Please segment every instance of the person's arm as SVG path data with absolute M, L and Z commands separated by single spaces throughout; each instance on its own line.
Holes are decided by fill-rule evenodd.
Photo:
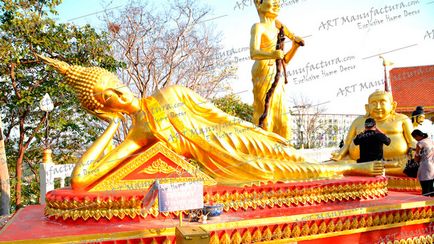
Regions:
M 385 135 L 386 139 L 386 140 L 384 144 L 388 146 L 390 145 L 391 141 L 391 139 Z
M 389 146 L 391 142 L 391 139 L 385 135 L 386 134 L 380 132 L 380 133 L 376 135 L 378 135 L 381 142 L 386 145 Z
M 359 135 L 361 134 L 357 135 L 353 141 L 355 145 L 360 145 L 360 141 L 361 143 L 360 139 L 361 140 Z
M 421 149 L 419 145 L 419 143 L 416 147 L 414 159 L 415 162 L 420 162 L 421 159 L 420 154 Z
M 280 28 L 280 26 L 283 26 L 285 35 L 287 37 L 291 40 L 292 40 L 292 45 L 290 50 L 285 54 L 284 59 L 284 61 L 287 65 L 289 63 L 294 56 L 297 50 L 300 46 L 304 46 L 304 40 L 300 37 L 294 35 L 286 26 L 282 24 L 277 20 L 276 21 L 276 27 Z
M 97 114 L 98 117 L 104 120 L 109 121 L 109 125 L 103 133 L 90 147 L 83 155 L 75 167 L 72 174 L 71 181 L 72 188 L 75 190 L 84 190 L 98 179 L 99 179 L 115 167 L 127 157 L 140 148 L 133 140 L 129 140 L 128 135 L 125 141 L 115 148 L 105 154 L 107 155 L 102 156 L 104 151 L 113 138 L 121 122 L 120 119 L 121 114 L 113 114 L 108 113 L 104 114 Z
M 254 24 L 256 25 L 253 25 L 251 30 L 250 49 L 250 55 L 251 59 L 256 60 L 278 59 L 283 59 L 284 57 L 284 53 L 282 50 L 266 51 L 262 50 L 260 46 L 261 42 L 261 37 L 263 32 L 264 32 L 263 28 L 265 28 L 259 24 Z

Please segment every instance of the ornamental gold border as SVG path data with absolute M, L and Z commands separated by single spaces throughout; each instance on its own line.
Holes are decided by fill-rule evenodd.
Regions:
M 401 177 L 403 178 L 391 177 L 387 177 L 388 181 L 388 189 L 394 191 L 417 191 L 421 192 L 421 188 L 420 184 L 418 180 L 413 178 L 407 178 Z
M 119 169 L 116 174 L 112 174 L 89 190 L 89 192 L 105 191 L 114 189 L 119 190 L 132 190 L 127 188 L 125 182 L 122 182 L 122 179 L 139 167 L 142 163 L 157 155 L 159 153 L 161 153 L 187 172 L 192 175 L 196 175 L 198 177 L 182 177 L 182 178 L 203 180 L 205 185 L 216 185 L 216 181 L 207 175 L 197 169 L 192 165 L 183 159 L 171 150 L 165 146 L 162 142 L 157 142 L 148 149 L 132 159 L 132 160 Z M 149 187 L 156 179 L 142 179 L 140 180 L 129 180 L 135 185 L 140 185 L 144 188 Z M 179 178 L 169 178 L 174 182 L 181 182 Z
M 406 244 L 425 243 L 434 243 L 434 234 L 430 235 L 428 235 L 416 237 L 408 238 L 397 239 L 392 241 L 384 242 L 379 243 L 381 244 L 392 244 L 397 243 L 402 244 Z
M 113 201 L 109 199 L 106 201 L 100 201 L 90 202 L 85 200 L 84 202 L 75 201 L 47 201 L 44 213 L 46 217 L 54 217 L 56 220 L 60 218 L 64 220 L 71 219 L 74 221 L 80 218 L 86 220 L 92 218 L 98 221 L 99 219 L 104 218 L 110 220 L 114 217 L 122 220 L 126 217 L 130 217 L 132 219 L 139 217 L 145 218 L 149 215 L 155 217 L 159 215 L 168 216 L 171 214 L 179 216 L 180 211 L 172 212 L 158 212 L 158 199 L 149 210 L 144 211 L 141 207 L 141 200 L 134 197 L 127 201 Z
M 434 220 L 432 208 L 423 208 L 413 209 L 396 210 L 384 212 L 372 213 L 365 215 L 345 216 L 334 218 L 291 223 L 260 225 L 250 229 L 244 226 L 232 230 L 228 229 L 217 231 L 212 231 L 213 229 L 203 225 L 202 227 L 211 231 L 211 244 L 226 243 L 296 243 L 297 241 L 321 239 L 324 238 L 358 233 L 418 224 L 429 223 Z M 426 235 L 420 237 L 416 237 L 401 239 L 408 242 L 398 242 L 401 243 L 413 243 L 412 240 L 430 240 Z
M 220 194 L 218 193 L 211 195 L 205 192 L 204 202 L 222 203 L 226 212 L 233 210 L 235 211 L 270 207 L 298 206 L 341 201 L 345 200 L 368 199 L 384 197 L 387 193 L 387 181 L 381 181 L 368 184 L 359 183 L 348 185 L 337 185 L 299 189 L 295 189 L 260 191 L 256 191 L 248 192 L 244 190 L 240 192 Z M 137 217 L 145 218 L 149 215 L 155 217 L 161 214 L 166 217 L 172 213 L 159 212 L 157 201 L 148 211 L 143 211 L 141 207 L 141 197 L 132 197 L 127 201 L 125 196 L 118 199 L 111 197 L 104 200 L 96 199 L 92 201 L 85 199 L 84 201 L 70 200 L 58 200 L 47 198 L 46 201 L 45 216 L 66 220 L 70 218 L 73 220 L 81 219 L 86 220 L 90 218 L 97 220 L 104 218 L 110 220 L 114 217 L 122 220 L 126 217 L 133 219 Z M 179 212 L 173 212 L 174 216 L 179 216 Z
M 211 202 L 224 204 L 224 211 L 235 210 L 241 209 L 246 210 L 249 208 L 253 209 L 279 206 L 277 207 L 289 206 L 310 205 L 315 204 L 347 200 L 365 199 L 380 198 L 386 196 L 388 191 L 387 186 L 387 181 L 381 181 L 365 184 L 359 183 L 344 185 L 337 185 L 318 187 L 308 187 L 301 189 L 294 189 L 288 188 L 285 190 L 257 191 L 255 190 L 251 192 L 244 190 L 240 192 L 230 193 L 227 192 L 223 194 L 217 193 L 211 195 L 205 192 L 204 199 L 205 203 Z

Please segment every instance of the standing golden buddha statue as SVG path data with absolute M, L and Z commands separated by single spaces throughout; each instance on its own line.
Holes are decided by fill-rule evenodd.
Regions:
M 261 116 L 264 112 L 266 96 L 272 85 L 275 79 L 277 66 L 275 60 L 283 60 L 285 66 L 291 60 L 299 46 L 305 45 L 303 40 L 289 31 L 288 28 L 276 19 L 280 10 L 280 0 L 255 0 L 255 5 L 261 22 L 253 24 L 251 31 L 250 50 L 251 59 L 255 60 L 251 72 L 252 76 L 254 100 L 253 106 L 254 110 L 253 119 L 254 124 L 258 124 Z M 284 83 L 281 77 L 277 77 L 279 80 L 270 99 L 267 116 L 263 122 L 263 129 L 276 133 L 288 140 L 292 139 L 292 135 L 290 125 L 290 117 L 288 105 L 286 101 Z M 284 35 L 293 41 L 291 49 L 285 54 L 283 50 L 276 50 L 276 44 L 279 31 L 282 27 Z

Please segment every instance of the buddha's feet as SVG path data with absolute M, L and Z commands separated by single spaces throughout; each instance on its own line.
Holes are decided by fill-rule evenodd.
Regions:
M 345 175 L 352 175 L 373 176 L 378 176 L 383 175 L 384 171 L 384 165 L 382 161 L 370 161 L 372 162 L 359 163 L 347 165 L 351 168 L 345 172 Z

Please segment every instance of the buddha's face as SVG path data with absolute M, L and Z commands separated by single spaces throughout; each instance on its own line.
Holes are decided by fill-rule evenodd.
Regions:
M 95 90 L 95 97 L 100 103 L 104 105 L 103 110 L 107 112 L 120 112 L 127 113 L 131 112 L 133 100 L 136 99 L 134 95 L 128 87 L 120 82 L 115 76 L 111 76 L 103 77 L 99 83 L 95 85 L 94 92 Z
M 416 116 L 416 123 L 420 125 L 424 122 L 425 118 L 425 115 L 423 114 Z
M 258 11 L 266 17 L 277 17 L 278 14 L 280 10 L 280 0 L 263 0 L 262 4 L 259 4 L 258 9 Z
M 367 109 L 369 113 L 370 116 L 376 120 L 380 120 L 380 121 L 385 119 L 394 111 L 395 107 L 395 102 L 391 101 L 390 97 L 384 94 L 376 94 L 378 95 L 371 96 L 369 99 L 369 104 L 367 105 Z

